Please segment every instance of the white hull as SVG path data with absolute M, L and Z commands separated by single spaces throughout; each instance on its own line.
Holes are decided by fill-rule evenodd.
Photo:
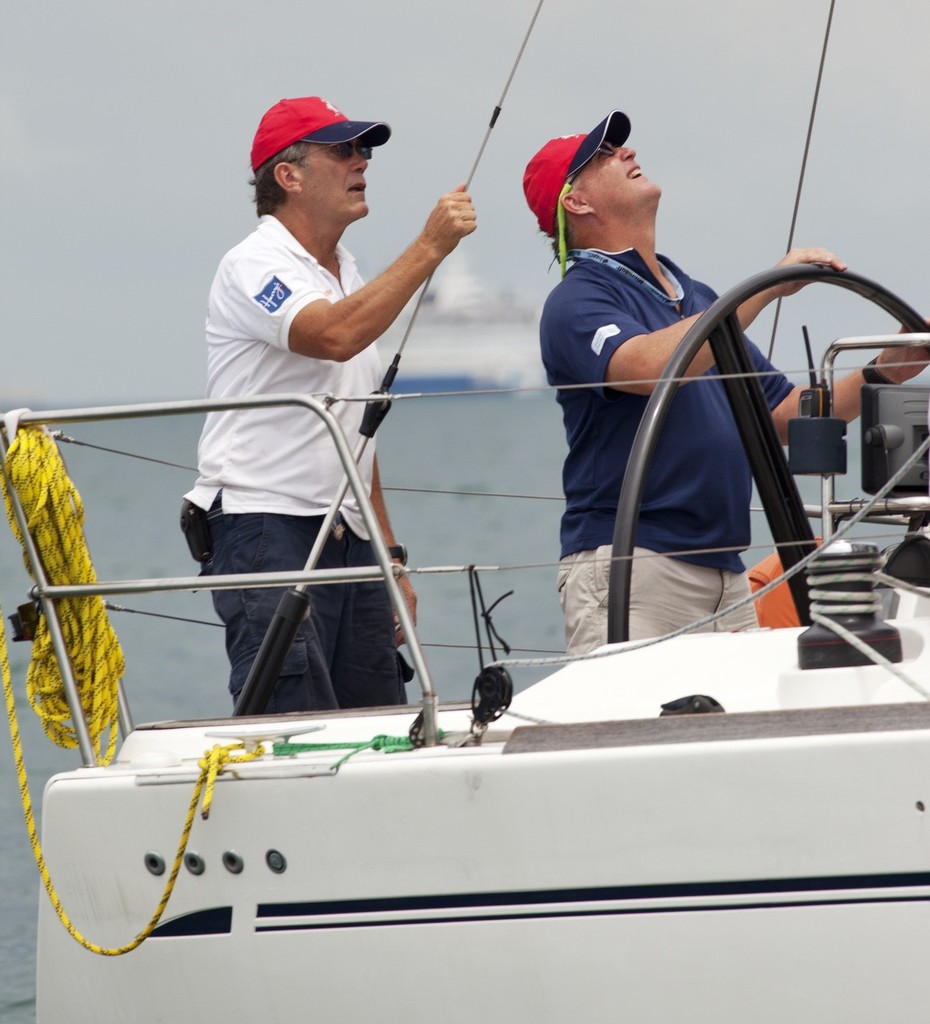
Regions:
M 656 654 L 629 653 L 563 671 L 515 698 L 516 712 L 589 725 L 492 727 L 482 746 L 357 754 L 332 775 L 336 752 L 263 759 L 219 780 L 210 819 L 196 822 L 188 849 L 204 858 L 202 875 L 182 869 L 166 918 L 201 935 L 153 937 L 122 958 L 92 957 L 72 940 L 44 901 L 40 915 L 38 1022 L 99 1022 L 104 999 L 107 1018 L 124 1022 L 290 1018 L 540 1022 L 595 1020 L 743 1022 L 916 1021 L 925 1007 L 930 908 L 930 717 L 908 688 L 877 667 L 806 672 L 803 696 L 792 663 L 795 630 L 684 638 L 661 648 L 678 672 L 660 681 L 643 670 Z M 145 854 L 156 850 L 170 866 L 202 752 L 217 742 L 200 723 L 183 729 L 138 729 L 125 743 L 117 764 L 57 776 L 46 790 L 43 837 L 52 874 L 77 928 L 98 943 L 120 945 L 142 929 L 165 885 L 145 868 Z M 660 702 L 701 690 L 685 667 L 717 665 L 714 694 L 731 713 L 752 705 L 763 713 L 656 718 Z M 413 715 L 319 716 L 326 730 L 304 738 L 332 743 L 407 733 Z M 930 634 L 913 623 L 905 626 L 905 671 L 928 679 Z M 468 714 L 450 709 L 439 716 L 443 730 L 466 730 Z M 245 869 L 234 875 L 222 865 L 227 850 L 241 855 Z M 265 863 L 269 849 L 283 854 L 287 870 L 275 874 Z M 861 706 L 820 713 L 823 702 Z

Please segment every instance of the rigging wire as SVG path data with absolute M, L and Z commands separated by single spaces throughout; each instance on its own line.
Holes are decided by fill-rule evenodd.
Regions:
M 190 466 L 120 449 L 112 448 L 80 440 L 65 434 L 60 430 L 50 432 L 52 438 L 59 442 L 73 444 L 77 446 L 123 456 L 183 470 L 196 473 L 198 468 Z
M 397 487 L 388 489 L 413 493 L 435 493 L 468 496 L 516 498 L 539 500 L 564 500 L 559 497 L 535 494 L 458 491 L 441 489 Z M 52 436 L 59 442 L 64 441 L 112 454 L 150 461 L 173 468 L 190 468 L 163 460 L 115 448 L 92 444 L 55 431 Z M 220 623 L 126 607 L 106 601 L 105 606 L 108 611 L 121 612 L 171 620 L 185 623 L 221 627 Z M 491 565 L 481 567 L 490 571 L 508 571 L 550 568 L 556 563 L 544 562 L 529 564 Z M 414 571 L 420 574 L 432 575 L 437 572 L 466 571 L 465 567 L 450 567 L 439 569 L 420 568 Z M 475 650 L 474 645 L 464 644 L 424 643 L 426 647 L 447 647 Z M 515 647 L 514 652 L 526 653 L 555 654 L 555 651 Z M 705 549 L 696 549 L 686 553 L 691 555 L 705 553 Z M 470 573 L 476 568 L 472 566 L 466 570 Z M 877 500 L 873 498 L 869 505 L 874 505 Z M 748 550 L 754 550 L 757 545 L 751 545 Z M 768 544 L 760 546 L 768 550 Z
M 185 624 L 193 624 L 213 627 L 226 628 L 222 622 L 191 618 L 184 616 L 179 616 L 133 608 L 111 602 L 105 600 L 104 605 L 107 610 L 117 612 L 167 620 L 181 622 Z
M 537 6 L 533 14 L 520 47 L 514 61 L 499 100 L 494 110 L 484 137 L 466 182 L 466 188 L 469 187 L 479 164 L 492 131 L 502 110 L 504 102 L 518 67 L 520 63 L 539 14 L 543 5 L 544 0 L 538 0 Z
M 549 393 L 599 389 L 603 386 L 596 382 L 587 383 L 517 387 L 488 388 L 462 391 L 390 393 L 390 401 L 404 401 L 453 397 L 536 395 Z M 58 442 L 196 474 L 198 470 L 195 466 L 124 449 L 97 444 L 56 430 L 49 433 Z M 563 494 L 534 494 L 519 492 L 499 492 L 431 487 L 385 485 L 383 491 L 474 497 L 512 498 L 564 502 Z M 767 377 L 784 376 L 791 378 L 810 375 L 810 366 L 767 371 L 745 372 L 715 375 L 714 381 L 752 378 L 763 380 Z M 637 382 L 653 384 L 671 381 L 697 386 L 711 382 L 706 378 L 692 378 L 684 375 L 677 378 L 656 378 L 642 379 Z M 375 395 L 344 396 L 332 399 L 333 402 L 383 402 L 385 397 L 379 393 Z M 862 363 L 851 363 L 848 369 L 862 369 Z M 888 367 L 906 364 L 888 361 Z
M 799 177 L 786 250 L 786 253 L 790 251 L 793 244 L 800 202 L 806 173 L 806 169 L 819 97 L 835 6 L 835 0 L 831 0 L 829 10 L 816 82 Z M 772 359 L 779 320 L 782 300 L 780 296 L 776 302 L 772 330 L 767 358 Z
M 509 498 L 564 502 L 564 495 L 554 495 L 532 494 L 513 492 L 467 491 L 459 489 L 393 486 L 382 485 L 382 490 L 396 492 L 448 495 L 459 497 L 480 497 Z M 57 441 L 125 457 L 131 458 L 193 473 L 198 472 L 196 467 L 161 459 L 155 457 L 86 442 L 64 434 L 60 431 L 54 431 L 51 436 Z
M 502 111 L 503 105 L 543 5 L 544 0 L 538 0 L 537 4 L 522 41 L 499 99 L 494 108 L 488 125 L 474 161 L 465 182 L 466 192 L 470 186 L 482 158 L 492 132 Z M 397 366 L 431 284 L 435 270 L 424 282 L 394 358 L 386 374 L 386 386 L 389 387 L 396 375 Z
M 531 659 L 504 659 L 490 663 L 489 667 L 538 667 L 560 665 L 583 661 L 599 660 L 612 654 L 625 654 L 660 644 L 695 631 L 720 619 L 766 595 L 795 575 L 805 570 L 822 552 L 822 548 L 816 548 L 764 586 L 728 606 L 721 608 L 702 618 L 665 634 L 627 643 L 620 651 L 613 647 L 604 647 L 582 654 L 565 654 L 551 658 Z M 872 498 L 864 502 L 861 508 L 838 528 L 831 538 L 831 543 L 844 540 L 859 523 L 866 518 L 872 508 L 892 492 L 895 487 L 917 463 L 925 460 L 930 449 L 930 436 L 927 436 L 895 473 L 889 477 Z M 896 666 L 892 666 L 883 659 L 882 664 L 923 696 L 928 696 L 922 686 L 910 678 Z M 926 595 L 927 590 L 905 584 L 907 591 Z M 884 580 L 898 587 L 898 581 L 886 576 Z

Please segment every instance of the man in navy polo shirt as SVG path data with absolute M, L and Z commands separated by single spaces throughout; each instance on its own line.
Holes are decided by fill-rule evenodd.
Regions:
M 614 110 L 591 133 L 551 139 L 531 160 L 524 174 L 524 192 L 541 230 L 551 239 L 564 275 L 545 303 L 540 326 L 541 350 L 549 382 L 558 387 L 569 450 L 562 473 L 567 506 L 562 519 L 559 585 L 569 653 L 583 653 L 607 642 L 608 579 L 614 523 L 621 485 L 635 433 L 656 379 L 679 342 L 717 295 L 655 250 L 655 223 L 661 189 L 644 175 L 627 141 L 631 125 L 625 114 Z M 687 372 L 696 379 L 678 390 L 660 436 L 646 484 L 637 534 L 630 606 L 630 639 L 664 634 L 719 610 L 750 594 L 739 552 L 750 544 L 751 473 L 708 345 L 704 345 Z M 751 345 L 751 351 L 780 436 L 787 438 L 787 420 L 796 415 L 799 391 Z M 858 416 L 861 370 L 835 383 L 833 414 L 848 420 Z M 793 249 L 778 265 L 816 263 L 842 271 L 847 265 L 824 248 Z M 747 301 L 737 312 L 744 330 L 770 301 L 799 289 L 798 285 L 772 289 Z M 926 366 L 928 350 L 912 349 L 913 364 L 889 366 L 883 377 L 896 383 L 913 376 Z M 752 628 L 757 622 L 750 604 L 705 628 L 723 630 Z M 877 362 L 901 363 L 903 350 L 885 349 Z
M 377 390 L 382 372 L 374 344 L 439 264 L 476 225 L 474 206 L 462 185 L 439 199 L 420 233 L 394 263 L 366 285 L 342 239 L 345 229 L 368 213 L 366 174 L 374 148 L 387 142 L 392 130 L 383 122 L 352 121 L 320 96 L 280 100 L 262 116 L 250 151 L 258 228 L 222 258 L 210 292 L 207 317 L 208 398 L 227 398 L 274 393 L 332 394 L 337 398 L 368 395 Z M 345 475 L 324 423 L 306 409 L 286 406 L 233 409 L 207 415 L 198 452 L 199 478 L 185 499 L 210 515 L 212 552 L 204 573 L 227 574 L 301 570 Z M 311 587 L 311 616 L 302 622 L 268 705 L 269 713 L 394 704 L 405 700 L 391 607 L 383 581 Z M 214 605 L 226 628 L 226 645 L 231 667 L 229 688 L 236 701 L 279 602 L 280 589 L 214 590 Z M 319 559 L 319 569 L 371 565 L 376 562 L 356 497 L 348 491 Z M 369 443 L 358 468 L 373 503 L 385 541 L 399 555 L 385 508 L 373 445 Z M 365 405 L 359 402 L 336 402 L 333 409 L 351 443 L 358 437 Z M 406 576 L 400 582 L 412 613 L 416 598 Z

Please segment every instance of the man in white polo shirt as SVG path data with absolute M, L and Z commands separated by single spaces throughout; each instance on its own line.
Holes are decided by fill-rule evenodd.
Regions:
M 251 156 L 259 228 L 223 257 L 211 288 L 206 327 L 208 354 L 208 398 L 291 392 L 354 396 L 371 394 L 380 384 L 380 362 L 373 343 L 393 322 L 426 279 L 476 224 L 474 207 L 463 186 L 440 198 L 415 241 L 381 274 L 366 285 L 340 239 L 347 226 L 368 214 L 365 174 L 373 148 L 387 142 L 391 132 L 384 122 L 352 121 L 319 96 L 282 100 L 264 114 L 254 138 Z M 283 407 L 209 413 L 199 444 L 199 478 L 185 499 L 209 515 L 212 551 L 203 572 L 219 574 L 302 569 L 344 474 L 323 422 L 308 410 Z M 389 704 L 406 700 L 394 639 L 393 616 L 384 582 L 329 585 L 311 588 L 311 614 L 300 628 L 267 707 L 269 713 Z M 282 593 L 276 588 L 213 591 L 214 606 L 226 626 L 226 643 L 231 666 L 230 691 L 236 701 Z M 356 500 L 348 492 L 318 563 L 320 568 L 374 564 L 375 560 Z M 359 469 L 370 491 L 386 542 L 398 552 L 383 501 L 373 443 L 369 443 Z M 351 442 L 357 437 L 365 404 L 345 401 L 332 406 Z M 402 582 L 411 611 L 416 599 L 405 576 Z

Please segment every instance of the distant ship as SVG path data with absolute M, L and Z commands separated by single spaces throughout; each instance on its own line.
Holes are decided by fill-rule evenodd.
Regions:
M 538 344 L 539 309 L 505 292 L 493 292 L 459 259 L 448 261 L 424 296 L 402 355 L 399 372 L 392 389 L 395 393 L 420 392 L 469 391 L 487 389 L 536 387 L 546 384 Z M 408 328 L 416 306 L 415 298 L 377 345 L 385 368 L 390 364 Z

